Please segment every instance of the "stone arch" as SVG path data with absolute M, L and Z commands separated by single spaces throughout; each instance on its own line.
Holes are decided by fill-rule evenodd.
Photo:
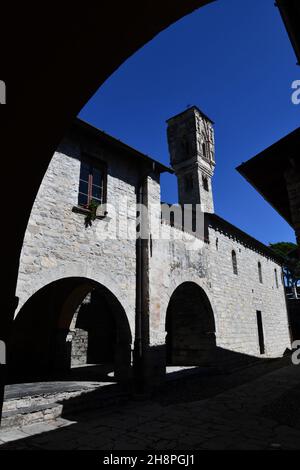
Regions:
M 162 295 L 160 301 L 160 320 L 159 327 L 161 333 L 164 332 L 159 338 L 165 342 L 165 328 L 167 311 L 171 297 L 176 289 L 182 284 L 187 283 L 192 283 L 196 284 L 199 288 L 203 290 L 208 298 L 214 314 L 216 332 L 216 336 L 218 339 L 220 327 L 218 320 L 218 308 L 216 304 L 212 295 L 211 289 L 211 285 L 207 278 L 201 278 L 196 271 L 192 272 L 192 271 L 187 274 L 181 270 L 177 272 L 173 275 L 167 288 L 163 290 Z
M 167 364 L 172 365 L 200 365 L 205 366 L 213 363 L 216 346 L 216 328 L 214 315 L 212 307 L 208 297 L 203 289 L 197 284 L 193 282 L 183 282 L 174 291 L 170 299 L 167 310 L 165 327 L 167 332 L 166 339 L 166 344 Z
M 131 365 L 131 351 L 132 335 L 126 312 L 119 300 L 108 288 L 93 280 L 81 277 L 71 277 L 57 280 L 45 286 L 30 297 L 21 309 L 13 324 L 12 332 L 8 344 L 8 363 L 11 379 L 15 381 L 17 372 L 22 370 L 22 379 L 31 380 L 67 372 L 76 362 L 72 364 L 72 354 L 74 350 L 73 340 L 77 340 L 77 354 L 79 345 L 83 348 L 81 352 L 84 358 L 79 365 L 90 364 L 104 364 L 113 370 L 116 379 L 124 380 L 129 378 Z M 84 301 L 89 294 L 89 305 L 84 307 Z M 80 315 L 81 319 L 80 329 L 76 326 Z M 76 321 L 72 321 L 76 314 Z
M 19 276 L 17 287 L 17 294 L 19 298 L 18 307 L 15 313 L 15 318 L 17 317 L 23 306 L 36 292 L 45 288 L 55 282 L 61 282 L 65 279 L 73 279 L 77 278 L 86 279 L 102 285 L 110 290 L 115 297 L 118 298 L 128 316 L 132 316 L 131 320 L 133 319 L 132 312 L 132 307 L 127 301 L 127 292 L 123 292 L 115 281 L 114 273 L 106 272 L 102 269 L 97 269 L 97 267 L 88 265 L 85 260 L 77 259 L 76 263 L 72 262 L 63 264 L 52 268 L 45 268 L 38 272 L 30 275 L 30 282 L 27 283 Z

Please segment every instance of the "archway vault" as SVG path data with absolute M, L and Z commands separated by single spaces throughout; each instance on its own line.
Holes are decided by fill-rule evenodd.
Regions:
M 166 320 L 166 341 L 167 365 L 176 365 L 189 366 L 193 365 L 204 366 L 211 366 L 215 360 L 216 344 L 216 330 L 214 314 L 209 300 L 204 290 L 197 284 L 193 282 L 184 282 L 175 289 L 170 299 L 167 311 Z
M 131 347 L 132 341 L 131 328 L 125 310 L 119 301 L 109 289 L 95 281 L 85 278 L 74 277 L 60 279 L 45 286 L 30 297 L 21 309 L 14 322 L 8 344 L 8 366 L 10 381 L 39 381 L 45 378 L 68 375 L 72 366 L 92 365 L 102 366 L 101 374 L 104 370 L 103 366 L 109 365 L 114 372 L 117 380 L 128 380 L 131 366 Z

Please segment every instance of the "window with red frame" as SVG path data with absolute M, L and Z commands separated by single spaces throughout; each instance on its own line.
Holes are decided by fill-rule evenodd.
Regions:
M 106 169 L 105 165 L 95 163 L 85 160 L 81 161 L 80 176 L 79 186 L 78 203 L 79 205 L 87 208 L 92 200 L 102 205 L 105 201 L 106 185 Z

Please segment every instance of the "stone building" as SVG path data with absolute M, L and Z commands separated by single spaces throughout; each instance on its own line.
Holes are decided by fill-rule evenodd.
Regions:
M 299 160 L 300 126 L 296 129 L 246 162 L 240 165 L 237 169 L 246 179 L 283 218 L 291 227 L 295 232 L 295 237 L 299 248 L 292 255 L 295 260 L 300 259 L 300 167 Z M 290 293 L 288 293 L 288 306 L 290 322 L 290 327 L 292 339 L 297 340 L 300 338 L 300 299 L 296 288 Z
M 11 379 L 22 376 L 27 381 L 34 376 L 46 376 L 84 365 L 101 365 L 104 374 L 113 374 L 117 380 L 127 380 L 136 375 L 142 382 L 154 384 L 162 379 L 167 364 L 181 366 L 224 367 L 259 358 L 280 357 L 290 345 L 289 327 L 280 260 L 264 245 L 214 213 L 212 181 L 215 164 L 213 122 L 195 106 L 168 120 L 168 137 L 172 170 L 97 129 L 77 119 L 53 156 L 36 198 L 28 224 L 21 255 L 17 291 L 19 303 L 8 348 L 8 363 Z M 162 215 L 160 192 L 160 174 L 167 171 L 176 173 L 179 191 L 179 210 L 188 203 L 193 219 L 200 207 L 202 216 L 202 231 L 193 233 L 179 218 L 174 222 L 176 207 L 167 221 Z M 146 215 L 137 210 L 136 202 L 149 209 Z M 136 239 L 136 229 L 143 235 Z

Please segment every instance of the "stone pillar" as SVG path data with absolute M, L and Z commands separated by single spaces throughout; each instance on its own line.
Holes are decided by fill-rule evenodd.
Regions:
M 164 348 L 164 339 L 161 343 L 152 333 L 153 325 L 156 324 L 159 330 L 160 312 L 157 306 L 157 286 L 160 281 L 159 277 L 156 278 L 154 287 L 154 278 L 156 273 L 153 267 L 160 262 L 157 251 L 153 256 L 153 247 L 157 245 L 157 238 L 161 223 L 160 188 L 159 174 L 153 168 L 145 179 L 143 186 L 143 195 L 139 197 L 142 201 L 144 207 L 148 209 L 141 218 L 140 224 L 142 228 L 142 239 L 137 241 L 137 296 L 136 319 L 135 344 L 133 358 L 135 386 L 137 393 L 142 395 L 150 393 L 163 379 L 165 370 L 165 354 L 161 354 L 161 348 Z
M 6 359 L 6 353 L 7 341 L 10 333 L 15 311 L 18 305 L 19 299 L 13 294 L 9 296 L 9 293 L 4 291 L 6 297 L 2 301 L 2 314 L 0 317 L 0 375 L 0 424 L 1 426 L 2 410 L 4 396 L 4 392 L 6 381 L 7 370 Z M 14 285 L 14 283 L 11 284 Z
M 132 374 L 131 365 L 132 361 L 131 354 L 131 345 L 126 342 L 118 341 L 115 345 L 115 358 L 114 356 L 115 362 L 115 379 L 124 386 L 127 387 L 132 378 Z
M 160 181 L 158 175 L 152 174 L 147 181 L 147 202 L 149 217 L 149 234 L 147 243 L 144 254 L 145 260 L 147 289 L 144 301 L 146 316 L 144 328 L 144 337 L 147 337 L 144 352 L 144 371 L 146 388 L 150 392 L 160 385 L 165 380 L 166 360 L 165 332 L 162 328 L 161 296 L 163 277 L 163 273 L 165 269 L 164 262 L 164 255 L 162 248 L 168 246 L 168 241 L 163 242 L 160 238 L 161 221 L 160 188 Z

